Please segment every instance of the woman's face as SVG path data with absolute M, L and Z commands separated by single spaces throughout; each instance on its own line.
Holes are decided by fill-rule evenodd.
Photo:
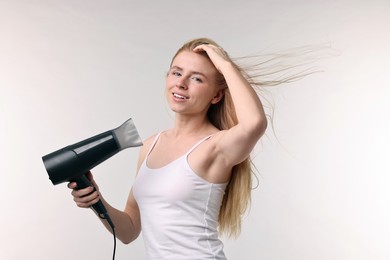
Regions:
M 166 80 L 166 96 L 171 109 L 175 112 L 183 114 L 195 114 L 204 113 L 205 116 L 210 105 L 218 102 L 221 98 L 220 96 L 222 92 L 217 88 L 216 81 L 218 72 L 210 60 L 206 57 L 200 54 L 190 51 L 183 51 L 177 55 L 173 61 Z

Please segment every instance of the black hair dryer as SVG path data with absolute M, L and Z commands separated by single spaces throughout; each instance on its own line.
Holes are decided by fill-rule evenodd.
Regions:
M 77 182 L 77 189 L 81 189 L 92 185 L 86 175 L 92 168 L 93 168 L 125 148 L 141 146 L 143 144 L 141 139 L 131 118 L 119 127 L 94 136 L 41 157 L 50 179 L 54 185 L 64 182 Z M 101 218 L 105 218 L 113 228 L 113 225 L 102 202 L 100 200 L 92 207 Z

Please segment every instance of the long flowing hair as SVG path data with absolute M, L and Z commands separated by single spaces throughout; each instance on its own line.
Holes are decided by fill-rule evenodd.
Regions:
M 307 47 L 283 53 L 274 53 L 271 55 L 254 55 L 233 59 L 226 53 L 227 57 L 231 60 L 232 64 L 240 71 L 259 95 L 264 98 L 264 87 L 269 86 L 273 86 L 298 80 L 316 71 L 310 70 L 303 70 L 293 71 L 298 68 L 310 61 L 304 59 L 304 62 L 291 64 L 282 64 L 281 61 L 285 61 L 287 56 L 291 57 L 292 53 L 296 56 L 304 56 L 305 53 L 309 53 L 315 51 Z M 219 217 L 219 230 L 221 234 L 225 234 L 229 237 L 235 237 L 239 235 L 241 231 L 242 218 L 249 207 L 251 202 L 252 182 L 252 175 L 256 176 L 255 173 L 256 166 L 252 163 L 250 155 L 244 161 L 238 164 L 233 167 L 231 176 L 227 186 L 220 210 Z M 238 124 L 238 120 L 236 114 L 233 101 L 225 80 L 221 73 L 217 79 L 217 84 L 225 90 L 223 98 L 216 104 L 211 105 L 207 113 L 208 119 L 214 126 L 220 130 L 227 130 Z M 191 51 L 200 44 L 211 44 L 221 48 L 216 42 L 208 38 L 198 38 L 187 42 L 182 47 L 178 49 L 172 60 L 171 64 L 176 56 L 183 51 Z M 271 113 L 267 113 L 267 117 L 273 126 L 272 118 L 272 109 L 268 109 Z M 244 65 L 246 61 L 251 59 L 257 62 Z M 206 52 L 201 54 L 207 57 Z M 267 102 L 272 107 L 272 102 Z

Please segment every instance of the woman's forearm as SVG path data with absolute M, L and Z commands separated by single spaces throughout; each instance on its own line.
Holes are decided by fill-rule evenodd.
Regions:
M 257 94 L 253 88 L 236 67 L 230 62 L 226 62 L 220 69 L 225 78 L 227 84 L 234 103 L 236 113 L 238 120 L 239 125 L 246 131 L 263 133 L 267 125 L 266 115 L 264 111 L 263 106 Z
M 130 243 L 136 239 L 140 233 L 140 228 L 137 224 L 135 219 L 134 221 L 129 214 L 123 211 L 121 211 L 113 207 L 109 204 L 102 198 L 101 199 L 107 210 L 107 212 L 115 227 L 115 233 L 117 238 L 122 242 L 126 244 Z M 108 231 L 112 233 L 112 229 L 107 220 L 100 218 L 102 222 Z

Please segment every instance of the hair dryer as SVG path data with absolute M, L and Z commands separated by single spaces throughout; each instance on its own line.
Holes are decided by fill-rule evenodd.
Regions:
M 118 127 L 102 133 L 56 151 L 41 157 L 50 179 L 54 185 L 64 182 L 77 182 L 77 189 L 85 188 L 92 185 L 86 175 L 90 170 L 112 156 L 125 148 L 141 146 L 143 144 L 141 139 L 131 118 Z M 92 207 L 101 218 L 107 219 L 113 229 L 114 226 L 103 204 L 100 200 Z

